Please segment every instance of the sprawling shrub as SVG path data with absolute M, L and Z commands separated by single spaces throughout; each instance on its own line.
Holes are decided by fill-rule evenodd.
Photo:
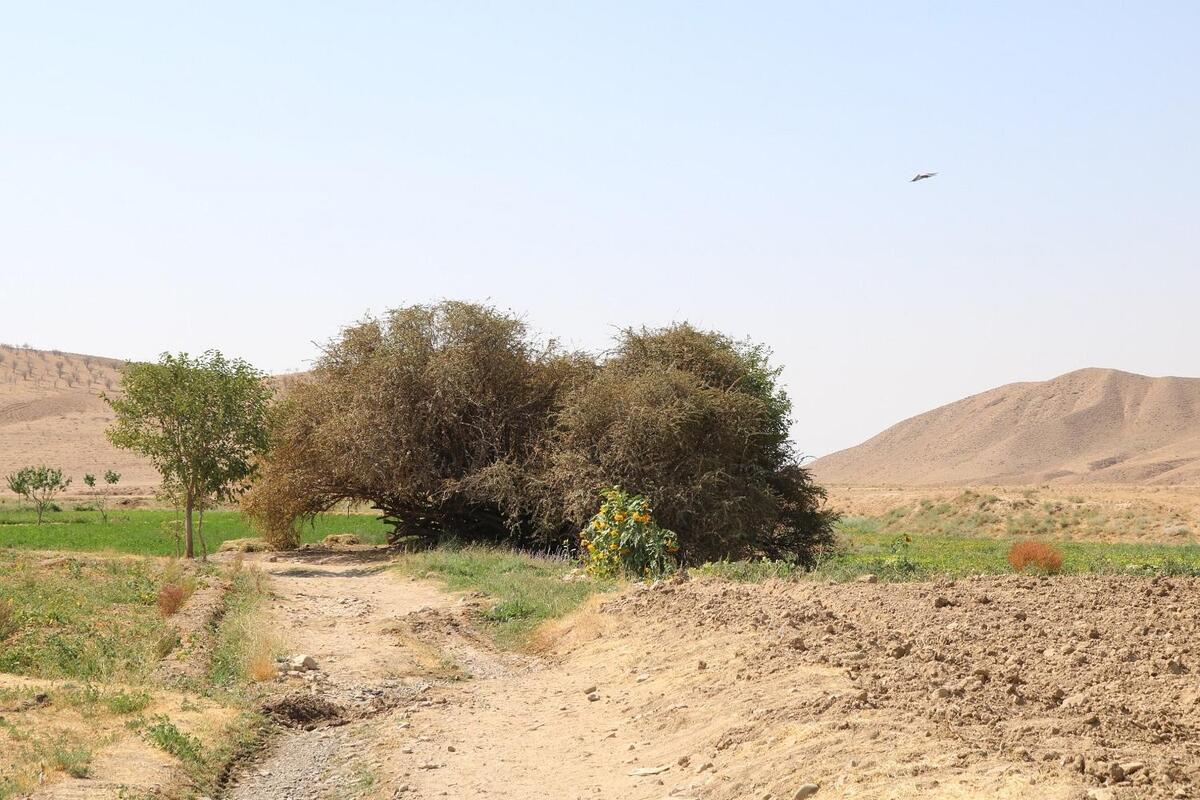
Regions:
M 656 520 L 678 534 L 682 558 L 688 562 L 756 556 L 809 562 L 821 548 L 832 544 L 832 515 L 821 508 L 825 494 L 799 463 L 789 440 L 791 402 L 777 385 L 778 369 L 770 366 L 765 349 L 683 324 L 659 330 L 626 330 L 594 379 L 574 389 L 565 399 L 548 448 L 547 464 L 541 477 L 555 512 L 577 528 L 587 523 L 601 488 L 615 483 L 653 499 Z
M 349 328 L 328 345 L 309 378 L 297 382 L 273 414 L 272 447 L 263 464 L 260 481 L 242 504 L 273 547 L 295 546 L 297 521 L 348 499 L 370 502 L 395 527 L 396 537 L 415 536 L 429 542 L 447 536 L 469 541 L 553 543 L 578 536 L 592 518 L 604 488 L 618 485 L 653 502 L 656 521 L 678 535 L 679 556 L 688 561 L 757 556 L 805 561 L 831 540 L 832 516 L 820 509 L 824 494 L 800 465 L 789 441 L 790 404 L 763 349 L 684 325 L 658 330 L 625 331 L 603 362 L 534 342 L 521 320 L 480 305 L 448 302 L 399 309 Z
M 1032 540 L 1016 541 L 1011 547 L 1008 554 L 1008 561 L 1015 571 L 1020 572 L 1030 569 L 1043 574 L 1055 574 L 1060 573 L 1063 565 L 1063 555 L 1057 548 L 1050 544 Z
M 584 380 L 593 368 L 588 360 L 534 344 L 521 320 L 489 308 L 458 301 L 404 308 L 348 328 L 328 346 L 308 381 L 300 382 L 276 410 L 273 435 L 274 447 L 265 462 L 262 479 L 244 506 L 274 546 L 294 545 L 296 519 L 328 509 L 342 499 L 367 500 L 382 512 L 400 536 L 413 535 L 432 540 L 445 536 L 487 541 L 533 536 L 528 465 L 557 409 L 564 388 Z

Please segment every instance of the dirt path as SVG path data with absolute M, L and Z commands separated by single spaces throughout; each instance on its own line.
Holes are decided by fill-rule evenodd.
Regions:
M 381 554 L 359 553 L 296 555 L 259 559 L 259 566 L 270 575 L 273 599 L 266 611 L 290 654 L 312 657 L 316 669 L 297 670 L 280 678 L 269 704 L 286 726 L 256 763 L 240 770 L 226 796 L 235 800 L 279 799 L 302 800 L 379 795 L 378 773 L 381 763 L 370 752 L 385 731 L 387 710 L 414 702 L 434 684 L 458 677 L 460 668 L 443 650 L 413 635 L 414 622 L 428 618 L 453 618 L 458 600 L 428 583 L 406 580 L 388 567 Z

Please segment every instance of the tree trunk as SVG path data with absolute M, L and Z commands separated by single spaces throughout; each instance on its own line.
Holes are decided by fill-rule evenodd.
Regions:
M 194 500 L 192 493 L 189 490 L 186 495 L 185 506 L 185 557 L 189 559 L 194 558 L 193 532 L 193 522 Z

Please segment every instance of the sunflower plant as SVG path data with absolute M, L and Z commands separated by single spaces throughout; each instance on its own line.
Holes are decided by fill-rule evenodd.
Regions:
M 640 495 L 631 495 L 616 486 L 601 491 L 603 500 L 598 511 L 581 534 L 581 553 L 587 572 L 595 578 L 610 579 L 623 575 L 636 578 L 653 579 L 674 571 L 679 542 L 675 533 L 656 524 L 653 519 L 650 500 Z

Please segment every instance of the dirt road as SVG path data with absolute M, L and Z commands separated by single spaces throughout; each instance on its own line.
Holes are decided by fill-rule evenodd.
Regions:
M 1200 708 L 1195 617 L 1200 600 L 1196 582 L 1135 579 L 991 579 L 939 584 L 739 585 L 693 582 L 637 591 L 584 609 L 547 635 L 552 645 L 539 659 L 498 654 L 468 627 L 469 603 L 424 583 L 333 557 L 322 564 L 285 559 L 269 565 L 280 599 L 273 611 L 294 651 L 313 655 L 321 671 L 287 679 L 285 694 L 322 698 L 337 707 L 331 726 L 319 718 L 285 732 L 229 792 L 229 798 L 528 798 L 630 800 L 837 797 L 888 798 L 1185 798 L 1198 796 Z

